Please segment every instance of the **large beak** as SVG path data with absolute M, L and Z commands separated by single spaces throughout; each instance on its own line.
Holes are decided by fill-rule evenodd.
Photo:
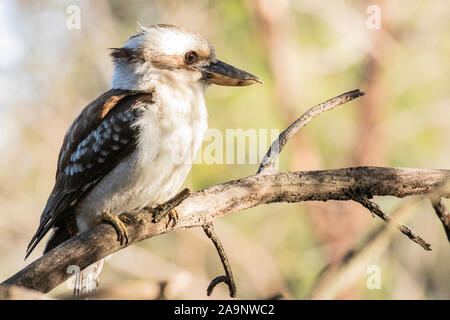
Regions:
M 202 74 L 201 80 L 210 83 L 227 86 L 244 86 L 251 85 L 257 83 L 263 83 L 260 79 L 253 75 L 244 71 L 227 64 L 219 60 L 215 61 L 217 62 L 212 62 L 204 66 L 200 66 L 196 67 Z

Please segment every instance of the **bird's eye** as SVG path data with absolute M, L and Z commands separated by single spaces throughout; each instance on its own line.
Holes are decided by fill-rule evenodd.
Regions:
M 192 51 L 190 51 L 185 54 L 185 61 L 187 64 L 191 64 L 195 62 L 198 56 L 196 52 Z

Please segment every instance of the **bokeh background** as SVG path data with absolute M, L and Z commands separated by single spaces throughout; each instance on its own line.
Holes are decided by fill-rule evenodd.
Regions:
M 27 243 L 37 228 L 40 215 L 53 185 L 57 157 L 64 134 L 73 119 L 87 103 L 108 89 L 112 70 L 108 48 L 122 46 L 139 24 L 169 23 L 179 25 L 203 35 L 214 45 L 219 58 L 259 76 L 265 85 L 241 88 L 211 87 L 206 94 L 210 127 L 220 129 L 283 129 L 311 106 L 346 91 L 358 88 L 366 92 L 366 96 L 315 119 L 292 140 L 281 154 L 280 169 L 285 171 L 335 168 L 362 165 L 394 166 L 449 169 L 450 149 L 450 25 L 448 1 L 350 1 L 284 0 L 103 1 L 48 0 L 44 1 L 1 0 L 0 5 L 0 208 L 0 280 L 6 279 L 41 254 L 42 243 L 27 262 L 23 260 Z M 238 298 L 263 299 L 278 296 L 288 299 L 322 298 L 357 299 L 450 299 L 450 249 L 443 228 L 427 200 L 419 196 L 401 200 L 391 197 L 378 197 L 374 199 L 386 212 L 399 216 L 432 245 L 433 251 L 427 252 L 397 232 L 391 232 L 359 205 L 348 202 L 309 203 L 265 205 L 228 216 L 215 223 L 230 258 L 238 288 Z M 102 297 L 127 298 L 203 299 L 210 280 L 223 272 L 214 248 L 201 231 L 193 229 L 157 237 L 135 245 L 112 256 L 105 265 L 100 284 L 105 290 Z M 186 182 L 191 189 L 197 190 L 256 173 L 257 165 L 215 165 L 199 164 L 194 166 Z M 81 29 L 67 29 L 67 7 L 78 5 L 81 13 Z M 381 29 L 369 29 L 367 8 L 375 3 L 381 11 Z M 381 288 L 372 290 L 366 285 L 373 265 L 381 272 Z M 65 283 L 50 292 L 50 297 L 64 297 L 72 292 Z M 227 298 L 227 288 L 222 283 L 211 298 Z M 343 260 L 353 249 L 356 253 L 351 260 Z

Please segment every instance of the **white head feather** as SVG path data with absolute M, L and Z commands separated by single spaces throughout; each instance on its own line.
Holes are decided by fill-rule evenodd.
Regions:
M 184 55 L 190 51 L 194 51 L 198 53 L 206 60 L 215 60 L 215 55 L 213 47 L 204 38 L 199 35 L 171 25 L 155 25 L 148 27 L 140 27 L 137 35 L 131 37 L 127 42 L 123 48 L 117 49 L 113 52 L 114 62 L 114 72 L 111 83 L 112 89 L 141 90 L 150 90 L 155 87 L 158 81 L 169 81 L 187 82 L 198 81 L 201 73 L 193 69 L 188 69 L 184 67 Z

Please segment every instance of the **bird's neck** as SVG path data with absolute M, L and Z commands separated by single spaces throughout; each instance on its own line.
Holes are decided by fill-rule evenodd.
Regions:
M 204 97 L 204 92 L 205 90 L 200 82 L 195 82 L 185 83 L 174 81 L 157 81 L 153 91 L 154 93 L 156 102 L 160 107 L 163 114 L 181 118 L 189 119 L 193 125 L 197 122 L 206 123 L 207 119 L 207 114 Z
M 158 78 L 158 73 L 145 64 L 139 65 L 131 65 L 127 63 L 116 63 L 114 66 L 114 70 L 113 75 L 111 81 L 111 89 L 133 90 L 144 91 L 150 91 L 154 86 L 154 80 Z
M 154 85 L 152 93 L 154 104 L 143 113 L 137 124 L 143 128 L 141 131 L 138 145 L 146 146 L 155 144 L 155 126 L 159 144 L 162 149 L 170 151 L 179 160 L 172 160 L 178 164 L 188 164 L 193 162 L 198 149 L 201 145 L 205 133 L 207 129 L 207 112 L 204 99 L 204 88 L 200 82 L 193 82 L 169 81 L 161 76 L 158 81 L 154 80 Z M 148 155 L 152 156 L 152 153 L 142 153 L 142 163 L 147 163 L 148 159 Z M 179 159 L 180 155 L 187 158 Z

